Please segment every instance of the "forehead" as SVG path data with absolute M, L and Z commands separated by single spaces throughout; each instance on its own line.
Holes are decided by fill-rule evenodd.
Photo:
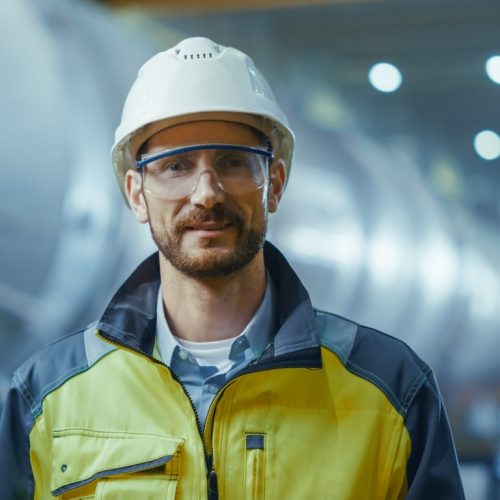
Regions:
M 184 145 L 202 143 L 219 143 L 236 144 L 256 146 L 260 145 L 260 140 L 259 133 L 254 129 L 246 125 L 239 123 L 227 121 L 211 121 L 198 121 L 179 124 L 162 130 L 153 135 L 145 144 L 144 150 L 148 152 L 161 149 L 166 149 Z

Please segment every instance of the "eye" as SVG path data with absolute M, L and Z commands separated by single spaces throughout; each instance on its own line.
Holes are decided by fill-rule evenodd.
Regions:
M 184 162 L 178 158 L 169 158 L 164 164 L 162 167 L 165 170 L 176 172 L 181 171 L 185 169 L 185 162 Z
M 191 172 L 193 167 L 192 163 L 185 158 L 179 157 L 168 157 L 158 161 L 158 163 L 155 167 L 155 171 L 157 175 L 169 177 L 177 176 L 186 174 Z
M 247 155 L 240 153 L 233 153 L 227 154 L 221 157 L 218 162 L 219 166 L 223 168 L 228 170 L 232 169 L 247 168 L 249 163 Z

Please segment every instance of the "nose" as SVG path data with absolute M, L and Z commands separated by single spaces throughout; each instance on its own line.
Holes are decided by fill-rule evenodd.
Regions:
M 191 203 L 194 205 L 202 206 L 208 209 L 212 209 L 216 204 L 224 202 L 224 192 L 219 185 L 215 172 L 211 169 L 205 169 L 200 172 L 193 189 L 190 199 Z

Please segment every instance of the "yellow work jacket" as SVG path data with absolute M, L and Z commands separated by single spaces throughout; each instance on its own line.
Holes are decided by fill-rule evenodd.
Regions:
M 265 246 L 265 262 L 277 289 L 278 332 L 262 356 L 240 371 L 222 387 L 212 403 L 203 430 L 186 390 L 167 366 L 154 357 L 156 299 L 159 287 L 158 254 L 145 261 L 118 291 L 97 324 L 59 340 L 34 355 L 15 374 L 0 422 L 0 460 L 1 498 L 70 499 L 287 499 L 394 500 L 403 498 L 440 500 L 464 498 L 452 438 L 439 392 L 430 369 L 404 342 L 312 307 L 307 292 L 281 254 L 269 244 Z

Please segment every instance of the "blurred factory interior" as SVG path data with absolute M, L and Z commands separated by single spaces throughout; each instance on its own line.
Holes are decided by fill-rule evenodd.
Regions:
M 4 0 L 0 5 L 1 114 L 2 178 L 0 185 L 0 402 L 14 370 L 36 347 L 95 320 L 121 280 L 154 248 L 145 229 L 136 224 L 117 191 L 108 156 L 124 97 L 142 61 L 188 36 L 205 36 L 247 52 L 267 76 L 296 133 L 297 149 L 289 185 L 280 211 L 272 218 L 269 238 L 288 256 L 312 294 L 313 304 L 402 338 L 431 364 L 439 380 L 458 447 L 468 499 L 500 499 L 500 165 L 500 3 L 495 0 L 376 0 L 307 2 L 300 0 L 124 1 Z

